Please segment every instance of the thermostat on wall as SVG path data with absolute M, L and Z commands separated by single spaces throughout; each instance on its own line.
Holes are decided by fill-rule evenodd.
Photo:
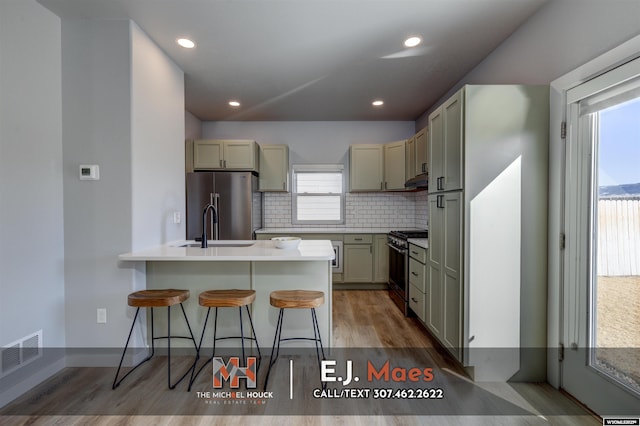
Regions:
M 80 180 L 99 180 L 99 165 L 79 165 L 79 174 Z

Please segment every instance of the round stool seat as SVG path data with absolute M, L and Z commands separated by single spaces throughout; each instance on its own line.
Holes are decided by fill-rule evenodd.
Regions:
M 206 307 L 239 307 L 251 304 L 255 300 L 256 294 L 255 290 L 245 290 L 232 289 L 228 290 L 211 290 L 200 293 L 199 298 L 199 305 Z
M 143 290 L 132 293 L 128 296 L 128 305 L 135 307 L 160 307 L 176 305 L 188 299 L 190 295 L 189 290 L 167 289 L 159 289 L 155 290 Z
M 270 304 L 277 308 L 314 308 L 320 306 L 324 303 L 324 293 L 320 291 L 300 290 L 280 290 L 271 292 L 270 297 Z

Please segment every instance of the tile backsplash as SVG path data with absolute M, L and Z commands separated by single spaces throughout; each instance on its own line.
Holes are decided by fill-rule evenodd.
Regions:
M 415 192 L 358 193 L 346 193 L 345 198 L 346 209 L 345 224 L 341 225 L 308 225 L 315 228 L 321 227 L 370 228 L 427 228 L 427 191 Z M 274 193 L 266 192 L 264 196 L 264 212 L 263 216 L 265 228 L 272 228 L 301 227 L 301 225 L 293 225 L 291 221 L 291 193 Z
M 427 202 L 428 192 L 426 191 L 415 192 L 415 224 L 416 228 L 423 229 L 428 229 L 428 200 Z

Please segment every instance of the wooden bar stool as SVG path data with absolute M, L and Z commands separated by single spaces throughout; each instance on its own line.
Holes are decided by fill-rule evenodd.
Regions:
M 246 361 L 244 340 L 255 340 L 259 358 L 258 369 L 261 358 L 261 354 L 258 342 L 255 336 L 255 332 L 249 307 L 255 300 L 256 294 L 255 290 L 245 290 L 231 289 L 229 290 L 211 290 L 200 293 L 199 298 L 199 304 L 204 307 L 208 307 L 195 362 L 191 369 L 191 376 L 188 390 L 190 391 L 193 384 L 197 377 L 205 366 L 215 358 L 216 342 L 220 340 L 235 339 L 241 339 L 242 355 L 243 361 Z M 217 337 L 218 308 L 223 308 L 226 307 L 238 307 L 240 326 L 240 336 L 235 336 Z M 215 308 L 213 339 L 213 348 L 211 358 L 198 369 L 197 373 L 195 372 L 210 312 L 211 308 Z M 254 337 L 245 336 L 244 333 L 242 307 L 245 307 L 249 320 L 252 332 Z
M 118 387 L 122 381 L 138 367 L 153 357 L 155 350 L 155 340 L 160 339 L 167 339 L 168 354 L 167 365 L 167 380 L 169 389 L 174 389 L 176 385 L 184 379 L 191 369 L 187 370 L 175 384 L 171 385 L 171 338 L 178 338 L 191 339 L 196 349 L 198 349 L 187 317 L 182 303 L 189 298 L 190 294 L 188 290 L 164 289 L 146 290 L 139 291 L 129 294 L 128 299 L 128 306 L 137 307 L 132 324 L 113 383 L 112 389 Z M 139 363 L 130 370 L 118 381 L 118 377 L 123 361 L 140 309 L 141 308 L 150 308 L 151 314 L 151 355 Z M 191 336 L 171 336 L 171 319 L 170 312 L 172 305 L 180 304 L 190 335 Z M 167 336 L 155 337 L 154 332 L 154 307 L 164 307 L 167 306 Z
M 319 368 L 321 367 L 320 356 L 320 352 L 324 361 L 325 356 L 316 313 L 315 308 L 324 304 L 324 293 L 320 291 L 298 290 L 279 290 L 270 293 L 270 304 L 276 308 L 280 308 L 276 328 L 269 366 L 264 385 L 264 390 L 266 390 L 270 372 L 279 355 L 280 344 L 282 341 L 301 340 L 314 341 L 315 345 Z M 303 309 L 307 308 L 311 310 L 312 322 L 314 337 L 295 337 L 282 339 L 281 335 L 282 331 L 284 309 Z M 326 384 L 322 384 L 324 389 Z

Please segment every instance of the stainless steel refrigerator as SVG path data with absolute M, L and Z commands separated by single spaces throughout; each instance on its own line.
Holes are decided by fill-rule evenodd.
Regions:
M 246 240 L 255 239 L 255 230 L 262 228 L 262 195 L 258 190 L 258 177 L 250 172 L 222 172 L 194 172 L 186 174 L 186 193 L 187 239 L 192 240 L 202 237 L 203 211 L 207 204 L 212 203 L 216 206 L 218 223 L 214 225 L 211 212 L 206 216 L 207 240 Z

